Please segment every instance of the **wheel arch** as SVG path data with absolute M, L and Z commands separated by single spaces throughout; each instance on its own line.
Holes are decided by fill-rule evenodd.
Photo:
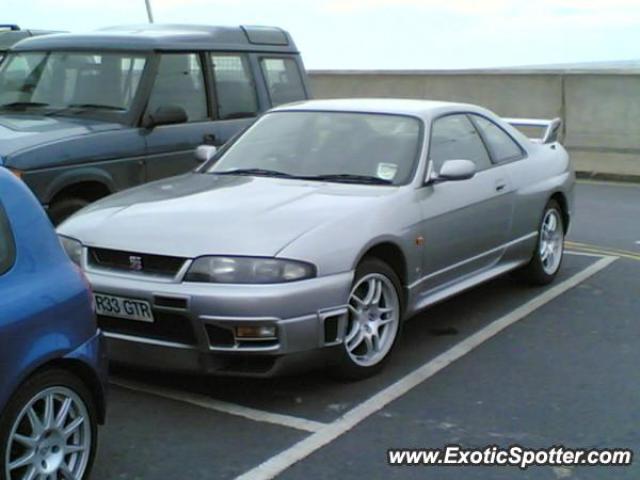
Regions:
M 561 211 L 563 223 L 564 231 L 565 235 L 568 232 L 570 223 L 569 206 L 567 198 L 563 192 L 557 191 L 551 195 L 549 201 L 554 200 L 559 204 Z
M 77 377 L 84 383 L 91 393 L 96 409 L 99 424 L 104 424 L 106 417 L 106 394 L 98 376 L 91 368 L 80 360 L 65 358 L 55 358 L 44 363 L 38 367 L 23 379 L 22 383 L 35 375 L 51 369 L 60 369 L 69 372 Z

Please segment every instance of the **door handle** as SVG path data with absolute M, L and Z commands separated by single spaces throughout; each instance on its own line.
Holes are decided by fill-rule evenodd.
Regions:
M 499 192 L 502 191 L 506 188 L 506 184 L 507 185 L 505 180 L 497 180 L 496 183 L 495 190 Z

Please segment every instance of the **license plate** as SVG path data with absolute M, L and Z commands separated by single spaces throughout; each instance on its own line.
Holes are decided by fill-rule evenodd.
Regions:
M 150 304 L 146 301 L 96 293 L 94 295 L 97 314 L 107 316 L 145 322 L 153 323 L 154 319 Z

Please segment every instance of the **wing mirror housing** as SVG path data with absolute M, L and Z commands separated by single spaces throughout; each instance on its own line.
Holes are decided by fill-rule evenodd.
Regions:
M 187 113 L 182 107 L 176 106 L 161 106 L 151 113 L 147 114 L 145 121 L 145 127 L 151 129 L 157 126 L 175 124 L 186 123 L 188 119 Z
M 476 173 L 476 166 L 474 162 L 469 160 L 464 160 L 448 160 L 444 162 L 438 174 L 432 175 L 431 181 L 437 183 L 445 181 L 457 181 L 471 179 Z
M 217 147 L 209 145 L 201 145 L 196 148 L 194 155 L 196 160 L 200 163 L 205 163 L 212 159 L 216 155 L 218 151 Z

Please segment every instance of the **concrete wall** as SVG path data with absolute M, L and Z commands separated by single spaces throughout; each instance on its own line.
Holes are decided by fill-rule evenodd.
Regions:
M 385 72 L 311 71 L 313 93 L 316 98 L 379 97 L 424 98 L 468 102 L 482 105 L 505 117 L 562 118 L 564 122 L 564 143 L 570 151 L 579 171 L 591 173 L 640 177 L 640 71 L 587 71 L 581 72 L 541 71 Z

